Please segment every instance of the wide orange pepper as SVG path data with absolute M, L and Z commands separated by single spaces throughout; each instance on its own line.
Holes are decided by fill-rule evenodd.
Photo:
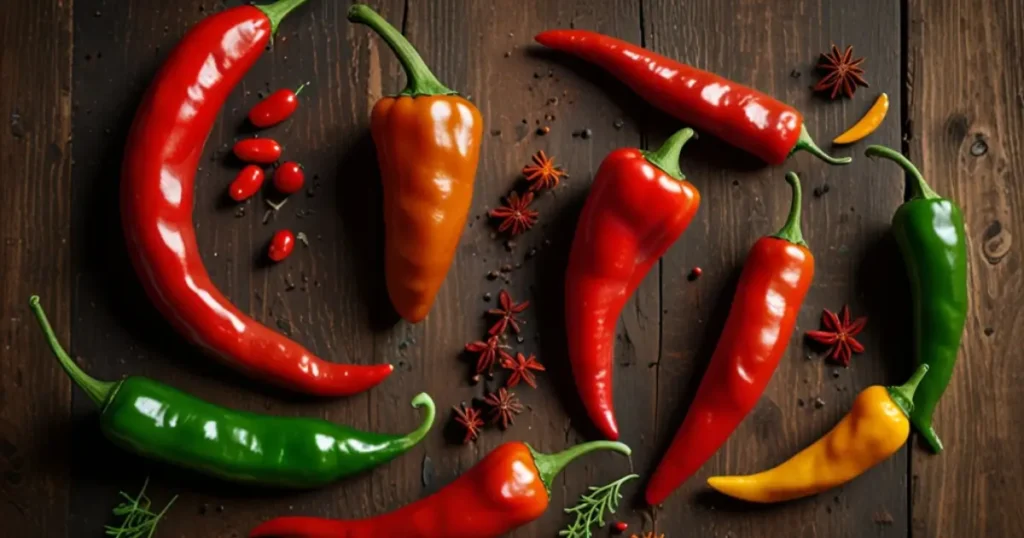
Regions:
M 378 33 L 395 53 L 407 73 L 407 86 L 398 96 L 381 98 L 371 112 L 371 132 L 376 148 L 383 184 L 385 233 L 385 268 L 388 293 L 395 309 L 404 319 L 416 323 L 425 318 L 453 260 L 470 209 L 483 129 L 482 115 L 473 104 L 442 84 L 427 67 L 415 49 L 401 34 L 368 6 L 357 4 L 349 8 L 349 21 L 365 24 Z

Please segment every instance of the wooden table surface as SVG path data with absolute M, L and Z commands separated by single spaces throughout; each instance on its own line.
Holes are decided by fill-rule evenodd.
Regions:
M 346 399 L 321 403 L 272 392 L 217 364 L 182 341 L 150 306 L 128 264 L 118 216 L 119 166 L 133 110 L 161 62 L 188 28 L 226 3 L 200 0 L 16 0 L 0 16 L 0 108 L 8 125 L 0 130 L 3 350 L 0 370 L 0 518 L 10 537 L 100 537 L 120 490 L 135 492 L 147 476 L 158 504 L 181 495 L 158 531 L 157 537 L 243 537 L 255 524 L 277 514 L 378 515 L 437 491 L 503 441 L 526 440 L 545 452 L 594 437 L 579 404 L 565 358 L 560 284 L 577 215 L 600 159 L 618 146 L 654 147 L 679 126 L 594 67 L 531 46 L 533 34 L 552 27 L 599 30 L 746 83 L 795 105 L 825 148 L 856 160 L 848 167 L 829 167 L 806 153 L 770 168 L 707 136 L 686 148 L 681 166 L 702 194 L 703 204 L 690 228 L 649 274 L 620 317 L 615 361 L 616 407 L 635 470 L 649 474 L 675 431 L 715 346 L 747 249 L 781 224 L 791 195 L 782 178 L 789 169 L 802 174 L 806 193 L 803 230 L 817 260 L 817 271 L 786 355 L 756 408 L 725 446 L 652 517 L 641 506 L 642 480 L 629 483 L 616 519 L 669 537 L 1024 537 L 1021 347 L 1012 338 L 1023 331 L 1021 249 L 1014 242 L 1024 228 L 1024 10 L 1017 0 L 382 0 L 374 5 L 412 40 L 441 80 L 469 96 L 481 109 L 486 127 L 471 216 L 444 286 L 426 322 L 393 322 L 382 284 L 380 186 L 367 119 L 374 100 L 405 85 L 394 55 L 367 29 L 347 23 L 347 1 L 311 0 L 284 23 L 274 46 L 232 94 L 206 146 L 197 182 L 195 221 L 203 257 L 214 281 L 245 312 L 288 333 L 321 355 L 353 364 L 393 363 L 397 372 L 377 389 Z M 864 142 L 850 148 L 827 148 L 827 141 L 860 117 L 881 91 L 892 97 L 891 113 L 869 142 L 902 149 L 921 167 L 933 187 L 965 208 L 969 250 L 970 311 L 956 374 L 936 416 L 947 451 L 931 456 L 916 438 L 893 457 L 844 487 L 805 500 L 769 507 L 749 507 L 709 494 L 702 479 L 715 472 L 751 472 L 776 464 L 826 432 L 868 384 L 900 382 L 912 369 L 908 284 L 890 233 L 890 220 L 904 193 L 904 173 L 863 157 Z M 231 487 L 136 458 L 114 448 L 97 431 L 96 410 L 83 392 L 73 387 L 48 351 L 26 305 L 30 294 L 39 294 L 61 338 L 92 374 L 112 379 L 126 374 L 146 374 L 220 404 L 279 415 L 316 416 L 366 430 L 408 432 L 421 418 L 407 403 L 419 391 L 430 392 L 442 411 L 427 440 L 387 466 L 316 492 L 280 492 Z M 521 351 L 535 352 L 548 369 L 537 388 L 517 390 L 528 409 L 508 431 L 488 429 L 477 443 L 464 446 L 449 440 L 450 407 L 481 396 L 495 381 L 472 386 L 463 345 L 485 333 L 485 298 L 506 287 L 517 299 L 531 299 Z M 268 131 L 305 167 L 315 191 L 292 196 L 277 218 L 265 224 L 262 195 L 238 208 L 220 201 L 238 166 L 227 156 L 232 141 L 247 135 L 244 114 L 268 90 L 311 83 L 294 118 Z M 545 149 L 572 177 L 539 199 L 540 223 L 508 249 L 485 217 L 516 182 L 533 152 Z M 575 503 L 588 484 L 603 484 L 628 472 L 628 460 L 608 453 L 583 458 L 553 484 L 551 506 L 542 518 L 512 536 L 554 536 L 568 522 L 560 509 Z M 871 317 L 848 370 L 822 361 L 821 351 L 805 343 L 803 331 L 817 328 L 822 309 L 849 304 L 854 314 Z M 816 59 L 833 42 L 864 56 L 869 87 L 834 102 L 811 94 Z M 282 226 L 307 233 L 304 245 L 284 264 L 258 262 L 273 231 Z M 509 282 L 488 279 L 486 274 L 508 264 Z M 690 268 L 704 268 L 700 280 L 688 281 Z M 572 137 L 574 130 L 592 129 L 592 138 Z M 549 124 L 551 133 L 541 137 L 534 129 Z

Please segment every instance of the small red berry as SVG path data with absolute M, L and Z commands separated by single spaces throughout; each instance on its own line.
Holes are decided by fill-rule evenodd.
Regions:
M 289 89 L 281 89 L 271 94 L 252 108 L 248 115 L 250 121 L 255 127 L 265 128 L 281 122 L 288 118 L 297 109 L 298 103 L 297 96 L 306 84 L 302 84 L 295 92 Z
M 243 201 L 254 195 L 260 188 L 264 180 L 264 172 L 258 165 L 248 165 L 241 170 L 229 187 L 229 194 L 232 199 L 239 202 Z
M 287 161 L 279 166 L 275 172 L 273 180 L 274 187 L 283 194 L 292 194 L 302 189 L 304 182 L 304 173 L 301 165 L 293 161 Z
M 289 230 L 279 230 L 273 237 L 268 251 L 268 255 L 270 259 L 276 262 L 282 261 L 290 255 L 294 249 L 295 243 L 295 235 Z
M 621 533 L 622 532 L 626 531 L 628 527 L 627 523 L 623 521 L 619 521 L 619 522 L 614 523 L 613 527 L 616 531 Z
M 690 280 L 695 280 L 701 277 L 702 273 L 702 269 L 699 267 L 694 267 L 691 271 L 689 277 Z
M 280 157 L 282 153 L 282 148 L 275 140 L 267 138 L 252 138 L 238 141 L 233 148 L 234 153 L 241 161 L 249 163 L 270 164 L 276 162 Z

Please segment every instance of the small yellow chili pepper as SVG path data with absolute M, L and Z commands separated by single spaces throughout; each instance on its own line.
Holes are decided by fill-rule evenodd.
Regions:
M 882 93 L 877 99 L 873 106 L 869 110 L 860 120 L 846 131 L 833 140 L 833 144 L 849 144 L 860 140 L 875 131 L 885 117 L 889 108 L 889 100 L 886 93 Z
M 738 476 L 719 476 L 708 478 L 708 485 L 726 495 L 751 502 L 762 503 L 780 502 L 817 494 L 846 483 L 894 454 L 907 440 L 910 430 L 908 416 L 913 411 L 913 393 L 929 367 L 923 363 L 904 385 L 896 387 L 870 386 L 858 395 L 851 410 L 831 431 L 814 443 L 775 468 L 754 475 Z

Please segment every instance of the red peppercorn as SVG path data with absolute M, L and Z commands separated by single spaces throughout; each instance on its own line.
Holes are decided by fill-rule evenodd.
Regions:
M 250 121 L 255 127 L 265 128 L 281 122 L 288 118 L 296 109 L 298 105 L 297 96 L 306 84 L 302 84 L 296 91 L 285 89 L 274 92 L 252 108 L 248 115 Z
M 246 200 L 257 192 L 261 186 L 265 176 L 262 168 L 256 165 L 248 165 L 241 170 L 229 187 L 229 194 L 232 199 L 239 202 Z
M 234 154 L 241 160 L 249 163 L 270 164 L 276 162 L 280 157 L 282 153 L 282 148 L 275 140 L 267 138 L 252 138 L 238 141 L 233 148 Z
M 275 172 L 273 179 L 273 183 L 275 188 L 282 193 L 287 194 L 292 194 L 302 189 L 304 182 L 304 173 L 301 165 L 293 161 L 287 161 L 279 166 Z
M 702 273 L 702 269 L 699 267 L 694 267 L 691 271 L 689 277 L 690 280 L 695 280 L 701 277 Z
M 620 533 L 626 531 L 628 527 L 627 523 L 623 521 L 619 521 L 619 522 L 614 523 L 613 527 L 616 531 Z
M 274 235 L 269 246 L 268 255 L 270 259 L 276 262 L 282 261 L 290 255 L 294 249 L 295 243 L 295 235 L 289 230 L 279 230 Z

